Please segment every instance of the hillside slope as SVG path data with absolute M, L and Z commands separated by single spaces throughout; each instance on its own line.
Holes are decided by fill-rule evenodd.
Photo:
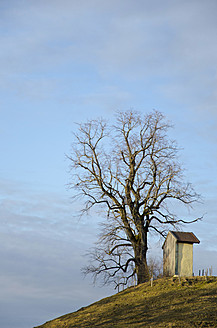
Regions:
M 159 327 L 178 327 L 182 328 L 203 327 L 217 327 L 217 277 L 208 277 L 206 281 L 204 277 L 180 279 L 170 278 L 164 278 L 154 281 L 152 288 L 149 283 L 145 283 L 136 287 L 131 287 L 126 290 L 81 309 L 76 312 L 65 315 L 35 328 L 72 328 L 77 327 L 81 328 L 92 327 L 108 328 L 112 327 L 121 328 L 131 327 L 129 328 L 148 327 L 152 328 Z

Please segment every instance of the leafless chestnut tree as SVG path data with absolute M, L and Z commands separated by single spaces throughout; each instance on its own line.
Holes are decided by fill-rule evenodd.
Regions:
M 199 198 L 190 184 L 184 181 L 183 170 L 177 159 L 177 147 L 176 142 L 169 139 L 167 132 L 171 126 L 160 112 L 154 111 L 146 115 L 133 111 L 117 112 L 115 124 L 110 125 L 102 119 L 90 121 L 78 125 L 78 131 L 74 135 L 71 155 L 67 157 L 70 161 L 72 177 L 69 185 L 75 189 L 77 197 L 85 198 L 84 213 L 97 204 L 106 210 L 105 220 L 99 240 L 95 249 L 91 254 L 92 261 L 85 269 L 86 273 L 92 273 L 96 279 L 98 275 L 103 276 L 105 283 L 114 282 L 118 285 L 125 284 L 135 276 L 138 284 L 145 282 L 149 277 L 149 271 L 147 263 L 148 237 L 148 232 L 153 231 L 164 236 L 171 226 L 175 227 L 180 223 L 190 223 L 199 220 L 186 221 L 179 218 L 171 212 L 167 201 L 178 201 L 189 206 Z

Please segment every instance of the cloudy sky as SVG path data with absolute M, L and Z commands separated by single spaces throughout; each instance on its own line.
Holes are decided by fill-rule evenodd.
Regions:
M 175 124 L 172 134 L 182 149 L 180 156 L 186 170 L 186 179 L 192 182 L 197 192 L 203 196 L 203 204 L 198 204 L 187 215 L 192 218 L 204 215 L 204 220 L 187 228 L 195 233 L 202 243 L 194 246 L 194 269 L 196 273 L 201 269 L 213 266 L 214 274 L 217 275 L 217 176 L 216 172 L 217 156 L 217 2 L 213 0 L 174 0 L 135 0 L 79 0 L 0 0 L 0 143 L 1 156 L 0 175 L 0 256 L 1 260 L 0 281 L 0 326 L 6 328 L 29 328 L 66 313 L 74 311 L 114 292 L 112 288 L 93 287 L 88 279 L 83 280 L 79 269 L 88 261 L 83 255 L 96 241 L 98 216 L 94 215 L 79 220 L 77 214 L 80 204 L 71 202 L 71 193 L 65 188 L 69 181 L 68 164 L 65 155 L 70 151 L 72 135 L 76 122 L 99 117 L 112 118 L 115 111 L 133 108 L 146 113 L 156 108 Z M 150 254 L 161 256 L 161 240 L 154 244 L 150 243 Z

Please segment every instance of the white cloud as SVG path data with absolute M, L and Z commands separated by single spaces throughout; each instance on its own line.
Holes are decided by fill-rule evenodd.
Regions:
M 49 319 L 46 311 L 53 317 L 73 309 L 69 309 L 93 300 L 92 290 L 88 283 L 81 280 L 79 268 L 85 260 L 81 256 L 95 240 L 95 226 L 87 219 L 72 224 L 72 213 L 80 204 L 68 205 L 60 186 L 63 180 L 60 172 L 65 169 L 57 158 L 64 157 L 64 149 L 69 146 L 65 131 L 72 128 L 71 122 L 103 115 L 109 116 L 114 109 L 135 107 L 145 110 L 154 107 L 165 112 L 175 123 L 174 137 L 185 148 L 181 157 L 187 165 L 189 178 L 205 197 L 205 203 L 197 207 L 192 215 L 208 213 L 203 222 L 191 228 L 201 239 L 201 255 L 196 255 L 195 260 L 207 265 L 216 251 L 215 239 L 216 231 L 215 215 L 216 211 L 216 117 L 217 89 L 216 81 L 217 51 L 216 38 L 217 24 L 215 15 L 217 7 L 216 1 L 133 1 L 69 0 L 25 1 L 2 1 L 0 14 L 1 24 L 0 38 L 1 46 L 0 62 L 1 80 L 1 150 L 4 155 L 2 159 L 3 174 L 32 180 L 32 186 L 0 180 L 0 212 L 2 249 L 1 250 L 2 268 L 0 282 L 9 310 L 14 303 L 14 311 L 18 316 L 18 301 L 26 310 L 27 304 L 33 319 L 43 312 L 45 320 Z M 6 328 L 18 327 L 18 322 L 8 324 L 5 315 L 7 311 L 2 299 L 1 325 Z M 96 290 L 93 295 L 103 295 L 104 291 Z M 25 319 L 20 317 L 20 322 L 24 328 Z M 40 191 L 51 188 L 54 192 Z M 59 295 L 58 303 L 54 298 Z M 30 316 L 26 328 L 30 325 Z M 42 304 L 40 309 L 39 298 Z
M 64 313 L 71 312 L 112 292 L 109 288 L 103 291 L 96 287 L 94 292 L 89 279 L 83 280 L 80 270 L 86 263 L 85 253 L 96 239 L 96 222 L 93 217 L 90 222 L 85 218 L 80 222 L 72 213 L 79 207 L 68 204 L 65 198 L 53 192 L 47 193 L 40 193 L 35 191 L 27 185 L 3 180 L 1 184 L 0 203 L 0 222 L 1 226 L 0 237 L 2 245 L 0 251 L 1 262 L 0 285 L 1 290 L 0 305 L 0 324 L 6 328 L 16 327 L 20 328 L 38 325 L 48 320 Z M 11 310 L 17 321 L 16 326 L 10 316 Z M 31 314 L 23 318 L 26 311 Z
M 116 1 L 104 2 L 96 1 L 59 1 L 30 3 L 25 1 L 20 5 L 7 7 L 2 20 L 2 25 L 7 32 L 1 33 L 0 37 L 2 50 L 0 59 L 2 76 L 1 83 L 33 98 L 50 97 L 54 91 L 63 92 L 62 86 L 63 78 L 71 84 L 71 90 L 75 89 L 75 94 L 85 95 L 87 90 L 76 90 L 76 80 L 83 70 L 92 67 L 93 72 L 98 72 L 98 79 L 105 83 L 109 78 L 114 85 L 118 78 L 136 83 L 151 85 L 162 96 L 179 101 L 184 105 L 190 105 L 198 111 L 208 111 L 214 115 L 217 111 L 215 107 L 216 99 L 216 58 L 217 47 L 215 42 L 217 25 L 214 13 L 216 8 L 216 3 L 212 1 L 184 1 L 180 2 L 160 1 L 155 1 L 150 4 L 148 1 L 138 1 L 136 5 L 130 1 Z M 97 93 L 93 89 L 93 95 Z

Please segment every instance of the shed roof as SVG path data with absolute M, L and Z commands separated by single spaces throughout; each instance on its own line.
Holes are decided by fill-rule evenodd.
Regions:
M 169 234 L 170 233 L 176 238 L 177 242 L 184 243 L 200 243 L 199 239 L 195 236 L 193 232 L 189 232 L 173 231 L 169 231 L 168 235 Z M 165 240 L 163 245 L 162 248 L 164 248 L 166 241 L 168 236 L 167 234 L 166 240 Z
M 193 243 L 197 243 L 199 244 L 200 242 L 198 238 L 191 232 L 182 232 L 174 231 L 170 231 L 177 240 L 179 242 Z

